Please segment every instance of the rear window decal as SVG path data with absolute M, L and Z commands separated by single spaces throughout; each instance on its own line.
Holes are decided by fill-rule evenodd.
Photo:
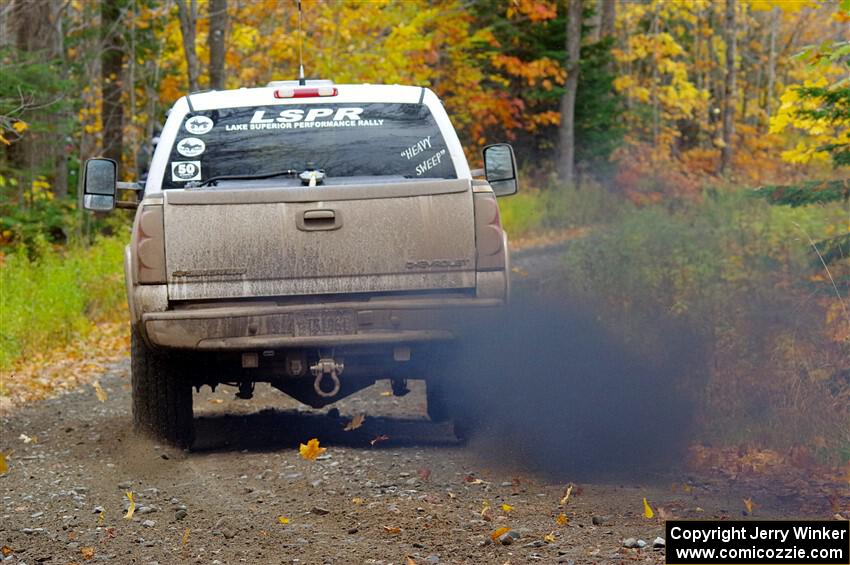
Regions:
M 194 157 L 203 153 L 206 146 L 204 141 L 198 138 L 190 137 L 180 140 L 177 144 L 177 152 L 184 157 Z
M 200 161 L 184 161 L 180 162 L 171 162 L 172 181 L 181 182 L 201 179 L 201 165 Z
M 185 130 L 194 135 L 202 135 L 208 133 L 213 127 L 213 121 L 209 117 L 203 116 L 193 116 L 185 123 Z

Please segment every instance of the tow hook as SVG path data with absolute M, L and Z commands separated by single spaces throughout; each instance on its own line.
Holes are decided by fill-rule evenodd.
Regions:
M 315 376 L 314 385 L 314 390 L 319 396 L 327 398 L 337 395 L 340 389 L 339 375 L 344 371 L 344 364 L 336 361 L 332 358 L 322 358 L 315 364 L 310 367 L 311 373 Z M 332 384 L 331 390 L 327 391 L 322 388 L 322 383 L 326 376 L 331 380 Z

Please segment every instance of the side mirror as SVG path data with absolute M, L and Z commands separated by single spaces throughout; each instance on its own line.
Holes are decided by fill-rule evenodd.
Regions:
M 102 158 L 94 158 L 86 161 L 82 180 L 83 186 L 83 208 L 88 210 L 104 212 L 114 210 L 116 202 L 117 182 L 117 165 L 114 160 Z
M 515 158 L 512 147 L 505 143 L 486 146 L 483 151 L 485 176 L 497 196 L 505 196 L 515 194 L 518 189 L 518 184 Z

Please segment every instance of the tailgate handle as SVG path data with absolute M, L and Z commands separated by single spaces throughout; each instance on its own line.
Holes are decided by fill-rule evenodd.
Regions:
M 332 209 L 316 209 L 305 211 L 298 214 L 296 222 L 299 230 L 306 231 L 336 230 L 342 226 L 341 213 Z

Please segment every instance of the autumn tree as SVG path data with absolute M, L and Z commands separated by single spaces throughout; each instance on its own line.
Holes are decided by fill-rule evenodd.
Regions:
M 200 90 L 199 83 L 200 69 L 200 65 L 195 45 L 196 41 L 196 32 L 198 17 L 198 8 L 196 0 L 176 0 L 178 8 L 179 20 L 182 39 L 182 44 L 186 62 L 189 91 L 192 92 Z
M 736 86 L 736 38 L 737 34 L 736 23 L 736 0 L 726 0 L 725 9 L 726 63 L 723 120 L 723 134 L 721 151 L 720 172 L 726 171 L 731 162 L 733 151 L 733 139 L 735 127 Z
M 207 38 L 209 54 L 209 77 L 211 89 L 220 90 L 225 89 L 225 55 L 227 20 L 227 0 L 210 0 L 209 9 L 209 29 Z
M 125 48 L 123 38 L 123 23 L 122 12 L 124 8 L 122 0 L 101 0 L 101 38 L 102 42 L 101 71 L 103 139 L 103 156 L 114 160 L 118 163 L 122 163 L 124 126 L 124 104 L 122 98 L 124 87 L 124 72 Z
M 558 169 L 560 178 L 564 183 L 572 184 L 574 179 L 575 163 L 575 104 L 579 78 L 582 17 L 582 0 L 568 0 L 566 40 L 566 70 L 567 76 L 560 108 L 559 157 Z

